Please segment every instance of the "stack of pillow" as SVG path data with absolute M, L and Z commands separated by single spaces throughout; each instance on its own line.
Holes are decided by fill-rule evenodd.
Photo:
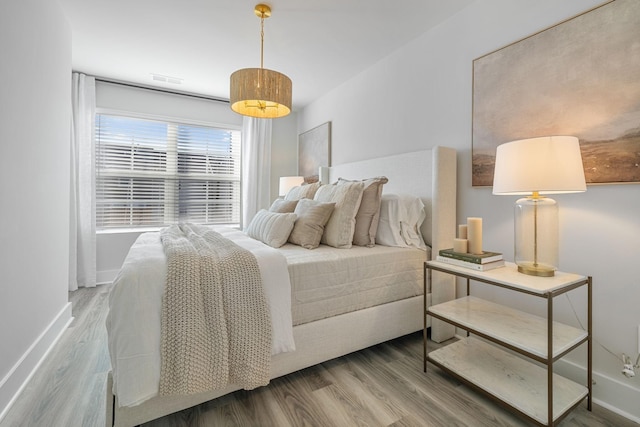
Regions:
M 389 246 L 406 246 L 425 247 L 418 228 L 424 219 L 424 206 L 418 197 L 390 195 L 381 196 L 383 185 L 388 182 L 387 177 L 376 177 L 359 181 L 353 181 L 340 178 L 337 183 L 328 185 L 317 183 L 302 185 L 291 189 L 284 198 L 275 200 L 268 210 L 263 209 L 256 214 L 246 231 L 249 236 L 277 248 L 288 242 L 309 249 L 317 248 L 320 243 L 342 249 L 350 248 L 354 245 L 372 247 L 377 243 Z

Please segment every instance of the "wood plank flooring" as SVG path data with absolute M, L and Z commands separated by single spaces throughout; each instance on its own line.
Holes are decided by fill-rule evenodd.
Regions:
M 422 338 L 419 332 L 273 380 L 269 386 L 250 391 L 241 391 L 148 423 L 144 427 L 216 426 L 258 426 L 262 427 L 335 426 L 434 426 L 529 426 L 526 422 L 454 380 L 430 364 L 427 375 L 422 372 Z M 103 427 L 105 423 L 105 392 L 106 376 L 110 366 L 107 349 L 105 324 L 110 286 L 106 285 L 91 289 L 83 289 L 70 293 L 75 319 L 1 422 L 0 427 L 32 426 L 37 427 Z M 585 402 L 560 423 L 561 427 L 598 426 L 624 427 L 638 425 L 594 404 L 593 412 L 587 411 Z

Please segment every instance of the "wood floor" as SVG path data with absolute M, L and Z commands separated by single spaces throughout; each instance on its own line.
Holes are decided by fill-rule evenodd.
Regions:
M 263 427 L 312 426 L 528 426 L 525 422 L 454 380 L 431 365 L 427 374 L 422 372 L 422 340 L 419 332 L 274 380 L 269 386 L 250 391 L 241 391 L 178 413 L 147 423 L 144 427 L 179 426 L 257 426 Z M 91 289 L 81 289 L 70 294 L 75 319 L 2 421 L 0 427 L 44 426 L 49 427 L 104 426 L 106 376 L 110 366 L 107 352 L 105 322 L 110 285 Z M 587 411 L 584 402 L 559 425 L 563 427 L 576 426 L 636 426 L 638 425 L 594 404 L 593 412 Z

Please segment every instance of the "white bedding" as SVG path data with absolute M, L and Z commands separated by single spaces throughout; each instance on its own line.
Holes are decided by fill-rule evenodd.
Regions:
M 423 293 L 423 264 L 428 255 L 425 250 L 413 248 L 399 248 L 378 245 L 374 247 L 362 247 L 354 246 L 350 249 L 338 249 L 323 245 L 311 251 L 292 244 L 287 244 L 278 249 L 287 259 L 292 288 L 292 314 L 294 326 L 419 295 Z
M 162 295 L 166 279 L 166 261 L 159 233 L 143 233 L 131 248 L 111 291 L 107 321 L 112 370 L 114 374 L 114 391 L 121 406 L 135 406 L 157 395 L 160 372 L 160 335 Z M 286 259 L 276 250 L 256 240 L 250 238 L 240 231 L 226 228 L 215 228 L 223 235 L 254 254 L 258 260 L 267 299 L 270 305 L 273 333 L 272 354 L 296 350 L 293 340 L 291 310 L 291 289 Z

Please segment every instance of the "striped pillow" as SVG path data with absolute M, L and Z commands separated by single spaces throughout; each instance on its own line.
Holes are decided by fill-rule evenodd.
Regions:
M 245 233 L 250 237 L 260 241 L 272 247 L 277 248 L 281 247 L 287 241 L 292 230 L 297 216 L 295 213 L 278 213 L 272 212 L 262 209 L 254 216 Z
M 321 243 L 338 248 L 351 248 L 355 229 L 355 218 L 359 208 L 364 188 L 364 182 L 352 182 L 341 185 L 324 185 L 319 188 L 314 196 L 314 200 L 326 203 L 335 203 L 335 208 L 325 228 Z

